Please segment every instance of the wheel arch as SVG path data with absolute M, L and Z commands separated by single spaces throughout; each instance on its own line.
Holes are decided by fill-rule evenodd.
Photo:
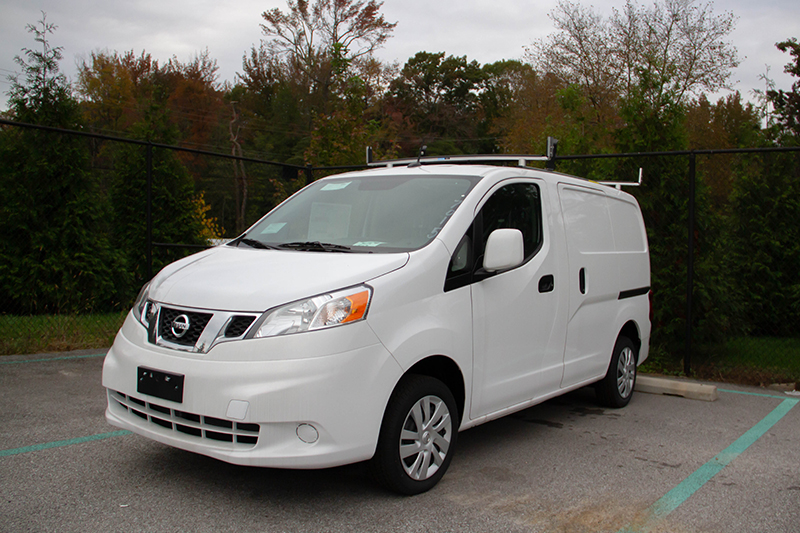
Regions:
M 640 332 L 638 326 L 633 320 L 630 320 L 625 323 L 618 334 L 617 339 L 620 337 L 626 337 L 632 341 L 636 347 L 637 359 L 637 365 L 638 363 L 639 355 L 641 351 L 641 344 L 642 344 Z
M 457 363 L 451 358 L 441 355 L 433 355 L 425 358 L 414 364 L 404 375 L 414 374 L 430 376 L 444 383 L 453 395 L 458 408 L 458 425 L 459 427 L 465 411 L 466 393 L 464 378 L 463 374 Z

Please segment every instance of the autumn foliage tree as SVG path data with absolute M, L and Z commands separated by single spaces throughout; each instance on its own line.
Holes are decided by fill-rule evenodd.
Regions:
M 334 90 L 344 77 L 351 76 L 367 63 L 375 50 L 384 44 L 397 24 L 387 22 L 380 11 L 383 2 L 344 0 L 315 0 L 312 4 L 305 0 L 288 0 L 288 13 L 276 8 L 262 13 L 264 21 L 261 28 L 268 41 L 262 44 L 282 65 L 286 71 L 298 77 L 300 82 L 311 96 L 315 97 L 316 111 L 323 113 L 329 112 Z
M 694 0 L 663 0 L 648 6 L 640 6 L 632 0 L 627 0 L 621 11 L 614 9 L 609 17 L 603 17 L 591 7 L 565 0 L 560 0 L 550 16 L 557 31 L 529 47 L 527 57 L 538 71 L 553 74 L 566 86 L 573 85 L 579 88 L 592 113 L 587 116 L 586 127 L 601 129 L 617 129 L 622 100 L 635 100 L 654 118 L 676 106 L 682 106 L 704 91 L 712 92 L 726 87 L 734 68 L 739 64 L 736 48 L 726 40 L 734 28 L 735 17 L 729 13 L 714 15 L 712 3 L 698 3 Z
M 192 147 L 208 147 L 217 133 L 222 102 L 216 83 L 216 63 L 204 52 L 185 64 L 172 57 L 163 67 L 146 52 L 136 55 L 132 52 L 121 53 L 92 53 L 91 62 L 81 65 L 78 81 L 78 94 L 94 128 L 119 135 L 121 130 L 135 140 L 166 144 L 184 143 Z M 188 167 L 200 176 L 205 169 L 204 160 L 195 163 L 193 156 L 158 148 L 152 150 L 153 182 L 153 238 L 156 243 L 205 244 L 217 228 Z M 112 235 L 126 259 L 131 280 L 126 290 L 133 293 L 147 278 L 146 233 L 142 215 L 146 210 L 146 146 L 111 142 L 103 145 L 95 156 L 97 164 L 114 168 L 106 184 L 112 209 Z M 174 250 L 161 250 L 155 261 L 156 269 L 181 256 Z
M 397 24 L 388 22 L 380 12 L 382 2 L 345 0 L 317 0 L 312 3 L 304 0 L 288 0 L 286 12 L 277 8 L 264 12 L 262 28 L 265 39 L 245 56 L 241 80 L 252 105 L 254 123 L 268 130 L 266 135 L 254 139 L 260 149 L 278 155 L 279 160 L 297 163 L 333 164 L 341 162 L 343 146 L 332 135 L 341 135 L 362 140 L 371 128 L 364 128 L 385 82 L 385 67 L 374 58 L 374 51 L 385 43 Z M 346 157 L 353 157 L 348 150 Z
M 223 93 L 217 82 L 217 65 L 206 50 L 185 63 L 174 57 L 162 65 L 147 52 L 136 55 L 133 51 L 121 52 L 92 52 L 90 61 L 84 61 L 79 67 L 76 89 L 91 125 L 99 130 L 118 134 L 127 130 L 134 124 L 141 121 L 150 110 L 153 100 L 158 98 L 169 116 L 168 120 L 179 131 L 182 143 L 193 147 L 204 148 L 215 142 L 218 135 L 217 127 L 224 112 Z

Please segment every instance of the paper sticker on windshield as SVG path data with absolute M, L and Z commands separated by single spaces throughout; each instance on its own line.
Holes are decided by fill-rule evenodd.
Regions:
M 348 235 L 350 223 L 351 207 L 348 205 L 327 203 L 313 202 L 311 209 L 307 239 L 311 241 L 333 242 Z
M 340 190 L 346 188 L 351 182 L 349 181 L 347 182 L 330 183 L 325 185 L 320 189 L 323 191 L 331 191 Z
M 368 247 L 376 247 L 386 243 L 379 241 L 362 241 L 360 242 L 354 243 L 353 246 Z
M 272 223 L 267 226 L 264 230 L 262 230 L 261 234 L 274 234 L 279 232 L 286 224 L 287 223 Z

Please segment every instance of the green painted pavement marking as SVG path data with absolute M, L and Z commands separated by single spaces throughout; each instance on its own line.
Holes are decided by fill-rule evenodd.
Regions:
M 717 390 L 720 392 L 732 393 L 737 394 L 755 396 L 760 397 L 764 397 L 778 399 L 783 399 L 786 397 L 775 394 L 757 393 L 744 391 L 740 391 L 727 389 L 722 389 L 718 388 Z
M 53 448 L 62 447 L 94 441 L 102 440 L 114 437 L 129 435 L 132 432 L 125 430 L 121 430 L 112 432 L 65 440 L 58 441 L 12 449 L 0 450 L 0 457 L 9 456 L 38 451 Z
M 27 363 L 44 362 L 63 360 L 78 359 L 87 358 L 104 357 L 107 353 L 103 353 L 99 354 L 83 355 L 71 356 L 67 356 L 48 358 L 44 358 L 28 360 L 8 361 L 0 361 L 0 365 L 19 364 Z
M 618 533 L 645 533 L 649 531 L 662 519 L 677 508 L 732 461 L 747 449 L 768 431 L 790 411 L 800 400 L 784 399 L 775 409 L 728 447 L 698 469 L 647 509 L 647 517 L 644 522 L 636 525 L 630 525 L 618 531 Z

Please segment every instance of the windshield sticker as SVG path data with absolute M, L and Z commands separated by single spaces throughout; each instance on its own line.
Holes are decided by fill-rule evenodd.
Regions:
M 311 241 L 330 242 L 347 237 L 349 230 L 351 210 L 351 206 L 342 204 L 322 203 L 316 202 L 312 204 L 310 216 L 308 234 L 307 238 Z
M 287 223 L 273 223 L 268 225 L 265 229 L 261 231 L 261 234 L 274 234 L 279 232 L 286 224 Z
M 353 246 L 368 247 L 376 247 L 380 246 L 386 242 L 378 241 L 359 241 L 361 242 L 354 243 Z
M 350 185 L 350 181 L 346 182 L 330 183 L 325 185 L 320 189 L 323 191 L 334 191 L 343 189 Z

